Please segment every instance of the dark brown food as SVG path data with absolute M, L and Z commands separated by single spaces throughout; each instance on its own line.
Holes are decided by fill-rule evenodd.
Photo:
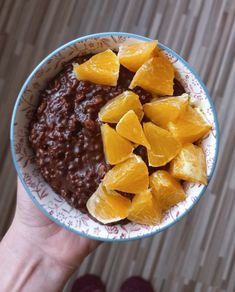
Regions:
M 84 81 L 78 81 L 73 73 L 72 63 L 82 63 L 88 59 L 91 55 L 76 58 L 65 65 L 63 70 L 52 79 L 40 95 L 39 99 L 40 101 L 34 118 L 30 126 L 30 131 L 29 140 L 35 154 L 36 161 L 44 178 L 56 192 L 66 199 L 73 206 L 79 209 L 83 212 L 87 212 L 86 203 L 89 198 L 97 188 L 101 180 L 110 167 L 105 161 L 98 117 L 98 113 L 103 105 L 108 101 L 127 89 L 134 74 L 125 68 L 121 66 L 118 84 L 116 87 L 98 85 Z M 151 94 L 138 87 L 133 90 L 139 95 L 142 103 L 150 102 Z M 177 81 L 177 93 L 184 91 L 181 85 Z
M 179 96 L 183 94 L 184 92 L 185 94 L 185 90 L 181 84 L 177 79 L 174 79 L 174 88 L 173 86 L 174 92 L 174 96 Z

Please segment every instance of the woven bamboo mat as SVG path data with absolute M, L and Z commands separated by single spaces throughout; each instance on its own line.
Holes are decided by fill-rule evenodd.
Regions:
M 0 0 L 0 147 L 0 187 L 1 191 L 0 208 L 0 232 L 3 237 L 14 212 L 16 184 L 16 175 L 12 164 L 9 146 L 9 123 L 16 96 L 26 77 L 37 63 L 51 51 L 60 45 L 76 37 L 92 33 L 106 31 L 123 31 L 136 33 L 155 38 L 175 50 L 197 70 L 206 84 L 218 110 L 221 133 L 220 155 L 216 172 L 207 192 L 198 205 L 189 215 L 167 231 L 148 239 L 120 244 L 104 244 L 92 255 L 86 259 L 77 274 L 81 275 L 88 272 L 100 275 L 106 284 L 108 292 L 116 292 L 122 281 L 131 275 L 141 275 L 152 282 L 157 291 L 167 292 L 210 291 L 234 291 L 235 283 L 235 210 L 235 95 L 234 91 L 235 67 L 235 0 L 229 0 L 121 0 Z

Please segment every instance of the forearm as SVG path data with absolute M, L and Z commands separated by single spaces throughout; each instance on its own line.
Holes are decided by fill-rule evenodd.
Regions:
M 64 285 L 69 277 L 73 273 L 73 269 L 69 269 L 68 267 L 64 267 L 57 263 L 55 259 L 49 257 L 36 247 L 31 245 L 32 243 L 24 239 L 15 227 L 14 222 L 0 244 L 0 276 L 1 274 L 0 289 L 1 292 L 8 291 L 35 291 L 33 292 L 41 291 L 45 292 L 50 291 L 62 291 Z

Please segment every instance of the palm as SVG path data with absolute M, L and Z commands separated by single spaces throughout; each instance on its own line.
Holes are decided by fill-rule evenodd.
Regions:
M 26 240 L 32 241 L 32 244 L 50 257 L 52 257 L 62 264 L 74 267 L 78 266 L 84 258 L 86 256 L 99 245 L 99 242 L 81 237 L 62 228 L 53 222 L 39 211 L 27 195 L 20 182 L 18 182 L 17 206 L 16 211 L 16 216 L 18 217 L 21 231 Z

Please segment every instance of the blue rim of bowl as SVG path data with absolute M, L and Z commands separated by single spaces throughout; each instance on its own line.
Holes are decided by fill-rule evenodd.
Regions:
M 209 184 L 214 172 L 218 158 L 220 136 L 219 129 L 217 114 L 212 98 L 211 98 L 207 89 L 196 71 L 183 59 L 175 52 L 164 45 L 158 42 L 158 46 L 171 54 L 182 62 L 196 78 L 201 86 L 205 92 L 208 99 L 213 112 L 213 116 L 215 121 L 216 133 L 216 145 L 215 156 L 213 161 L 213 165 L 209 176 L 208 177 L 208 185 L 204 186 L 197 198 L 189 208 L 172 222 L 165 226 L 153 232 L 143 235 L 133 237 L 121 238 L 105 238 L 88 234 L 84 232 L 80 232 L 73 228 L 66 225 L 55 218 L 35 199 L 23 178 L 20 167 L 17 161 L 16 156 L 14 145 L 14 126 L 17 110 L 23 94 L 27 86 L 37 71 L 45 64 L 49 61 L 49 59 L 65 48 L 79 42 L 89 39 L 98 38 L 108 36 L 120 36 L 126 37 L 133 38 L 145 41 L 151 41 L 152 39 L 142 36 L 135 34 L 130 33 L 114 32 L 106 32 L 102 33 L 91 34 L 86 36 L 80 37 L 65 44 L 56 49 L 40 62 L 34 69 L 28 77 L 24 83 L 19 93 L 14 107 L 11 121 L 10 134 L 11 151 L 14 165 L 21 182 L 23 185 L 26 191 L 38 209 L 51 220 L 62 227 L 72 232 L 81 236 L 96 240 L 111 242 L 125 242 L 134 240 L 143 239 L 152 236 L 165 230 L 169 228 L 175 224 L 181 219 L 187 215 L 196 205 L 204 193 Z

